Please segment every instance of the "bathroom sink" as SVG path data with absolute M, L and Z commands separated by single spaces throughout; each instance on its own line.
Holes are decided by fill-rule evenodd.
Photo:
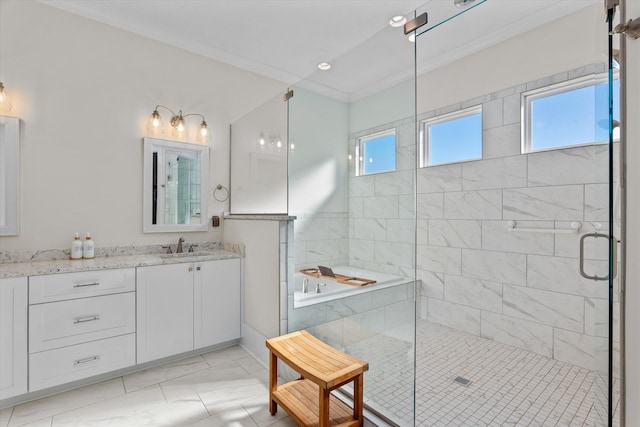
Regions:
M 162 258 L 169 258 L 169 259 L 173 258 L 194 257 L 211 255 L 211 252 L 203 251 L 197 251 L 195 252 L 186 252 L 178 253 L 164 254 L 160 254 L 161 259 Z

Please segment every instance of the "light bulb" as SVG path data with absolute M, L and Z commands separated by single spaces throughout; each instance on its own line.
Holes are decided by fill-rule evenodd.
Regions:
M 209 134 L 207 125 L 205 120 L 203 120 L 200 126 L 200 127 L 197 138 L 199 142 L 205 143 L 208 142 L 209 138 Z
M 8 112 L 11 110 L 12 106 L 9 98 L 4 88 L 4 86 L 2 82 L 0 82 L 0 112 Z
M 182 113 L 180 110 L 178 116 L 174 116 L 171 121 L 174 136 L 181 138 L 186 138 L 188 134 L 187 130 Z
M 265 141 L 265 136 L 263 131 L 261 131 L 259 135 L 258 142 L 261 147 L 264 147 L 266 142 Z
M 282 148 L 282 143 L 280 139 L 278 139 L 276 143 L 276 146 L 278 149 Z
M 147 130 L 149 134 L 156 135 L 160 134 L 164 132 L 164 124 L 162 119 L 157 109 L 155 109 L 152 114 L 147 126 Z
M 295 150 L 295 144 L 292 142 L 290 145 L 290 149 L 293 150 Z

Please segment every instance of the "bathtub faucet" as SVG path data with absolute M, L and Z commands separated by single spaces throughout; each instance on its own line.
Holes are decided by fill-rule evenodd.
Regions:
M 315 293 L 317 294 L 321 293 L 320 288 L 322 286 L 326 286 L 326 283 L 317 283 L 316 286 Z
M 308 293 L 308 278 L 303 278 L 302 287 L 302 293 Z

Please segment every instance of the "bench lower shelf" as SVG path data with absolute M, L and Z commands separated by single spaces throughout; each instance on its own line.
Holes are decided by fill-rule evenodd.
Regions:
M 301 379 L 279 386 L 273 394 L 273 399 L 293 418 L 302 426 L 318 426 L 319 420 L 318 416 L 319 410 L 318 395 L 319 397 L 319 387 L 314 383 L 305 379 Z M 348 427 L 361 425 L 359 420 L 354 419 L 353 414 L 353 409 L 336 397 L 332 395 L 330 397 L 330 407 L 329 426 Z

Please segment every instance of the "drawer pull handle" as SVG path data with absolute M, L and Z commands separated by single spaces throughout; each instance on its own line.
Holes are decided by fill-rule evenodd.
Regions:
M 75 366 L 86 363 L 99 360 L 100 358 L 100 356 L 92 356 L 94 357 L 90 357 L 82 359 L 77 360 L 73 362 L 74 367 Z
M 92 286 L 96 286 L 100 285 L 100 282 L 88 282 L 86 283 L 78 283 L 73 286 L 75 288 L 87 287 Z
M 77 324 L 88 322 L 99 320 L 100 320 L 100 317 L 98 316 L 94 316 L 90 317 L 77 319 L 72 323 Z

